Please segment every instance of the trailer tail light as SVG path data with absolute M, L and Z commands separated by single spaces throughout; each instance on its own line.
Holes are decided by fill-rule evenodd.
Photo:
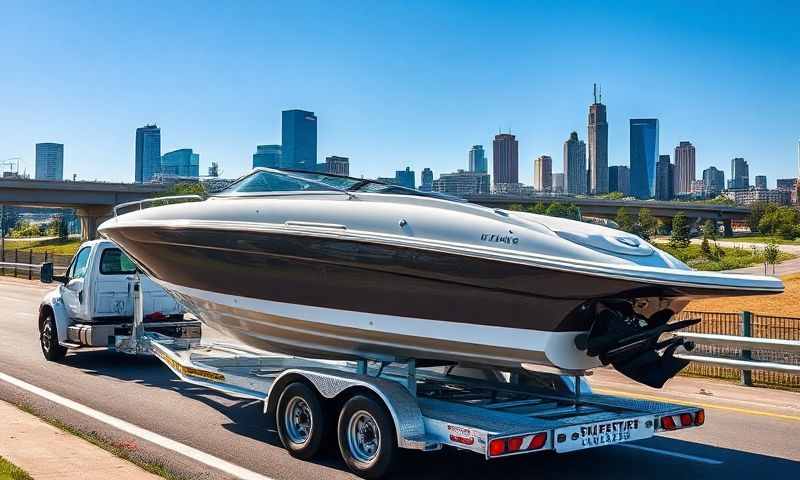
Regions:
M 509 452 L 515 452 L 520 450 L 523 444 L 524 437 L 512 437 L 507 440 L 507 447 Z
M 680 415 L 681 426 L 684 427 L 692 426 L 693 424 L 693 420 L 692 415 L 688 413 L 685 413 Z
M 489 447 L 489 451 L 490 457 L 496 457 L 504 454 L 506 450 L 506 439 L 495 439 L 490 442 Z
M 661 418 L 661 427 L 665 430 L 670 430 L 668 431 L 674 430 L 677 428 L 674 420 L 672 416 L 666 416 Z
M 544 447 L 548 436 L 547 432 L 540 432 L 540 433 L 503 438 L 491 440 L 489 444 L 489 457 L 495 457 L 530 451 L 538 450 Z
M 694 420 L 694 425 L 696 426 L 700 426 L 704 424 L 705 417 L 704 410 L 700 409 L 696 414 Z
M 670 431 L 695 426 L 700 426 L 704 424 L 705 418 L 704 410 L 701 409 L 695 412 L 687 412 L 676 415 L 668 415 L 660 418 L 660 428 L 663 430 Z

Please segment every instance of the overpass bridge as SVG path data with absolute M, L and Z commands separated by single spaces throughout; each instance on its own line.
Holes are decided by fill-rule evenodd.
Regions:
M 732 235 L 731 221 L 736 220 L 746 220 L 751 212 L 745 207 L 697 203 L 646 200 L 612 200 L 589 197 L 579 197 L 551 195 L 469 195 L 465 199 L 471 202 L 494 208 L 507 208 L 513 204 L 528 205 L 534 205 L 540 202 L 546 204 L 554 203 L 573 204 L 580 207 L 582 215 L 613 219 L 620 208 L 624 207 L 629 214 L 637 215 L 641 209 L 646 208 L 657 218 L 671 218 L 679 212 L 683 212 L 689 219 L 699 223 L 709 219 L 722 223 L 725 227 L 726 236 Z
M 167 189 L 169 185 L 159 184 L 137 184 L 73 181 L 61 181 L 18 179 L 0 179 L 0 204 L 30 207 L 47 207 L 74 208 L 81 222 L 81 231 L 83 240 L 94 238 L 99 224 L 113 214 L 113 206 L 121 203 L 140 200 L 153 197 Z

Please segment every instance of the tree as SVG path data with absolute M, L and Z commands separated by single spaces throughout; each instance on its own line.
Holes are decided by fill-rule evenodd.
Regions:
M 632 233 L 634 229 L 634 221 L 632 216 L 628 213 L 624 207 L 620 207 L 617 212 L 615 219 L 619 229 L 628 233 Z
M 768 204 L 765 202 L 756 202 L 751 205 L 750 209 L 750 213 L 747 220 L 749 228 L 752 233 L 755 233 L 759 231 L 759 224 L 766 210 Z
M 202 183 L 198 182 L 179 182 L 174 184 L 164 192 L 158 195 L 160 197 L 165 196 L 188 195 L 199 195 L 204 198 L 208 195 Z
M 774 276 L 775 270 L 775 265 L 778 261 L 779 256 L 780 252 L 778 245 L 774 241 L 770 241 L 766 246 L 764 250 L 765 268 L 765 275 L 766 273 L 766 265 L 768 264 L 772 265 L 772 272 Z
M 789 239 L 793 239 L 798 235 L 798 231 L 797 227 L 800 222 L 800 211 L 788 206 L 778 206 L 774 204 L 769 204 L 766 207 L 758 225 L 758 230 L 765 235 L 779 235 L 784 238 Z
M 713 220 L 709 219 L 704 223 L 702 232 L 703 234 L 703 239 L 717 240 L 718 228 L 716 222 Z
M 690 230 L 689 220 L 683 212 L 679 212 L 673 217 L 672 226 L 672 231 L 670 239 L 670 246 L 677 248 L 685 248 L 689 246 L 690 242 L 689 236 Z
M 540 201 L 541 202 L 537 202 L 531 209 L 531 212 L 536 214 L 545 215 L 546 213 L 547 208 L 544 203 Z
M 704 236 L 704 237 L 701 244 L 701 252 L 705 258 L 710 259 L 714 259 L 714 254 L 712 251 L 707 237 Z
M 657 233 L 658 222 L 649 209 L 645 208 L 640 208 L 638 218 L 639 235 L 646 240 L 648 240 Z

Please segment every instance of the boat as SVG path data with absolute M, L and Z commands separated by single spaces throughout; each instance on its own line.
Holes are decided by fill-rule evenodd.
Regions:
M 258 168 L 231 184 L 227 189 L 204 200 L 134 209 L 114 216 L 99 227 L 100 234 L 118 244 L 142 271 L 173 295 L 204 323 L 254 348 L 297 356 L 328 359 L 364 359 L 386 362 L 414 360 L 420 365 L 448 364 L 485 365 L 519 371 L 543 369 L 574 373 L 609 364 L 635 380 L 658 388 L 688 364 L 675 351 L 692 348 L 681 337 L 668 335 L 700 320 L 671 321 L 694 298 L 782 293 L 783 283 L 775 278 L 696 271 L 637 236 L 614 229 L 578 221 L 480 206 L 449 197 L 369 180 L 319 173 Z

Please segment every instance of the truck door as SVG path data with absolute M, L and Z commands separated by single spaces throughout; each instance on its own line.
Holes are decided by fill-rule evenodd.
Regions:
M 106 247 L 101 251 L 98 272 L 94 289 L 94 307 L 93 317 L 129 317 L 133 315 L 131 284 L 129 277 L 135 273 L 136 267 L 120 249 L 115 247 Z
M 88 246 L 83 248 L 77 253 L 70 266 L 67 273 L 68 281 L 61 289 L 61 294 L 66 310 L 71 318 L 81 318 L 84 310 L 83 306 L 84 300 L 84 284 L 92 247 Z

